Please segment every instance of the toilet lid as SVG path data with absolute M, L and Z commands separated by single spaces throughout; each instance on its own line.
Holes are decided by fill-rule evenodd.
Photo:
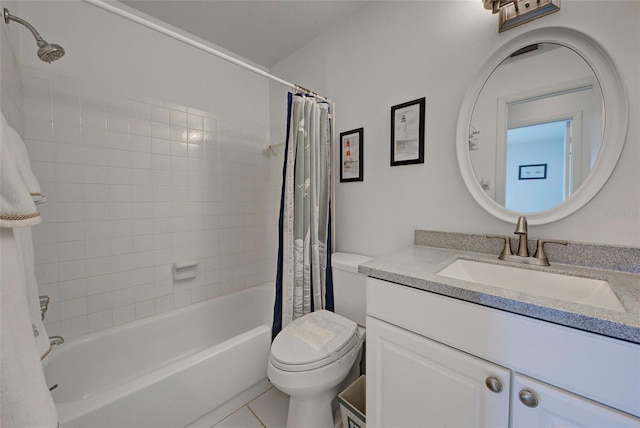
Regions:
M 271 351 L 271 361 L 274 366 L 285 371 L 305 371 L 325 366 L 339 359 L 347 353 L 358 343 L 359 337 L 357 326 L 355 322 L 329 311 L 323 310 L 313 312 L 295 320 L 285 327 L 276 337 L 272 344 Z

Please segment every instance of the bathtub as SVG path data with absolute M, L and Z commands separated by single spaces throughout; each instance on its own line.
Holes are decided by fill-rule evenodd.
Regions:
M 265 284 L 159 315 L 71 340 L 56 348 L 43 364 L 48 386 L 58 385 L 52 392 L 62 428 L 73 427 L 150 427 L 209 427 L 271 387 L 266 377 L 271 338 L 271 325 L 274 296 L 274 285 Z

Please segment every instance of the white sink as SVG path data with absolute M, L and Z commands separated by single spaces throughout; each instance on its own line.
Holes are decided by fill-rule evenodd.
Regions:
M 622 312 L 626 311 L 606 281 L 512 267 L 462 259 L 458 259 L 437 273 L 438 275 L 495 287 L 525 292 L 529 294 L 577 303 Z

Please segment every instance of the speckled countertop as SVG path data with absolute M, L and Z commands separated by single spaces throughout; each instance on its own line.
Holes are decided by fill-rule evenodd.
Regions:
M 552 266 L 540 267 L 501 261 L 495 255 L 417 245 L 387 256 L 380 257 L 359 266 L 359 272 L 368 276 L 384 280 L 514 313 L 640 344 L 640 274 L 609 270 L 597 269 L 551 262 Z M 505 265 L 514 267 L 603 280 L 607 281 L 627 312 L 621 312 L 528 294 L 523 292 L 494 287 L 437 275 L 439 271 L 459 258 Z

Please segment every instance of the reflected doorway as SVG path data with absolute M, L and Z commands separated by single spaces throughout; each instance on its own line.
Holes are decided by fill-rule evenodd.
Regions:
M 538 212 L 554 207 L 570 196 L 572 192 L 572 155 L 573 117 L 564 119 L 512 128 L 507 130 L 507 143 L 505 189 L 505 208 L 519 212 Z

